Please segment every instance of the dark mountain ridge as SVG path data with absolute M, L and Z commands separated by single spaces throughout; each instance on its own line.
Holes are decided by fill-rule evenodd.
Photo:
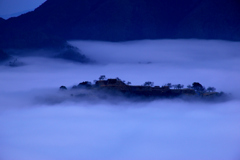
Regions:
M 218 39 L 240 41 L 240 1 L 236 0 L 168 0 L 164 1 L 154 0 L 48 0 L 33 11 L 22 15 L 18 17 L 12 18 L 5 20 L 0 19 L 0 48 L 6 49 L 11 48 L 63 48 L 66 44 L 66 40 L 78 39 L 87 40 L 122 41 L 144 39 L 161 39 L 166 38 L 170 39 L 185 38 Z

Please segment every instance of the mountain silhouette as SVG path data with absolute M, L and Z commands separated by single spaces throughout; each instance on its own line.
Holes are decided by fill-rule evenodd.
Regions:
M 2 50 L 0 48 L 0 62 L 10 58 L 10 56 Z
M 11 18 L 6 20 L 0 19 L 0 48 L 6 49 L 11 48 L 60 48 L 66 45 L 66 41 L 75 39 L 88 40 L 119 41 L 123 41 L 145 39 L 177 39 L 181 38 L 216 39 L 240 41 L 240 0 L 148 0 L 48 0 L 34 10 L 18 17 Z

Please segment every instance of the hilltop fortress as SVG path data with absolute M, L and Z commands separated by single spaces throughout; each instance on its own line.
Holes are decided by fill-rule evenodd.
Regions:
M 119 91 L 122 93 L 140 96 L 153 97 L 174 97 L 182 95 L 194 95 L 196 94 L 194 90 L 192 89 L 170 89 L 169 86 L 161 86 L 163 87 L 158 86 L 154 86 L 154 87 L 147 85 L 139 86 L 135 86 L 126 84 L 120 80 L 116 79 L 110 79 L 106 80 L 102 80 L 96 81 L 96 87 L 103 89 Z
M 221 97 L 223 97 L 224 93 L 222 92 L 216 92 L 214 87 L 208 87 L 206 90 L 200 83 L 196 82 L 194 82 L 191 86 L 187 86 L 187 88 L 183 88 L 183 85 L 177 84 L 179 85 L 172 85 L 169 83 L 163 86 L 153 86 L 153 82 L 145 82 L 144 85 L 130 85 L 130 82 L 126 83 L 120 79 L 119 78 L 111 79 L 106 79 L 105 76 L 100 76 L 99 80 L 95 81 L 95 84 L 90 83 L 92 82 L 85 81 L 73 86 L 70 90 L 71 91 L 77 91 L 83 89 L 94 92 L 108 93 L 112 96 L 122 95 L 127 97 L 131 97 L 154 98 L 165 98 L 188 97 L 194 97 L 208 99 L 213 99 Z M 67 90 L 67 87 L 61 85 L 60 90 Z M 73 92 L 76 94 L 70 94 L 73 96 L 78 96 L 77 92 Z M 173 88 L 175 89 L 170 89 Z

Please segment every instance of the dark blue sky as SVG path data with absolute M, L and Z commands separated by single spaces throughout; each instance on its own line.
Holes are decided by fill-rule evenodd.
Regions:
M 47 0 L 0 0 L 0 16 L 3 18 L 9 18 L 9 16 L 14 15 L 16 16 L 23 13 L 28 11 L 33 10 Z

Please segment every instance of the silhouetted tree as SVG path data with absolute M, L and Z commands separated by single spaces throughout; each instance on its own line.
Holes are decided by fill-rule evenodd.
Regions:
M 132 83 L 128 81 L 127 84 L 128 85 L 130 85 Z
M 225 95 L 225 93 L 221 91 L 219 94 L 219 96 L 221 96 Z M 230 93 L 230 95 L 231 95 L 231 94 Z
M 76 85 L 72 86 L 72 89 L 78 89 L 78 87 L 79 86 Z
M 105 80 L 106 78 L 106 76 L 105 75 L 101 75 L 99 78 L 99 80 Z
M 196 82 L 195 81 L 192 85 L 192 88 L 198 92 L 204 92 L 205 90 L 205 89 L 200 83 Z
M 190 85 L 187 86 L 188 89 L 192 89 L 192 86 Z
M 117 82 L 118 81 L 123 81 L 118 77 L 116 77 Z
M 154 84 L 154 82 L 152 82 L 148 81 L 144 83 L 144 86 L 153 86 Z
M 182 89 L 184 86 L 185 85 L 177 84 L 177 88 L 180 89 Z
M 216 90 L 216 88 L 212 87 L 208 87 L 206 90 L 209 92 L 215 92 Z
M 177 89 L 177 85 L 172 85 L 174 89 Z
M 174 86 L 170 83 L 168 83 L 164 86 L 169 86 L 167 87 L 172 88 Z
M 87 81 L 85 81 L 78 84 L 79 87 L 82 87 L 80 86 L 91 87 L 92 86 L 91 82 Z
M 67 90 L 67 87 L 66 86 L 62 86 L 61 85 L 60 90 Z
M 185 85 L 177 84 L 172 86 L 175 88 L 173 89 L 182 89 L 184 86 Z

